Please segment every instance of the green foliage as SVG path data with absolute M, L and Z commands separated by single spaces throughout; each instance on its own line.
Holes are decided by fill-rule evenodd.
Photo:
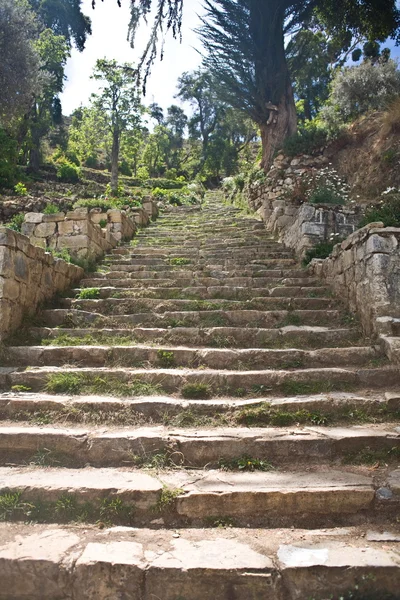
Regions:
M 98 299 L 100 296 L 100 288 L 82 288 L 77 296 L 77 299 Z
M 315 204 L 322 204 L 345 205 L 345 199 L 341 196 L 334 190 L 330 187 L 326 185 L 322 186 L 319 186 L 312 191 L 309 198 L 309 202 Z
M 119 172 L 123 175 L 128 176 L 132 176 L 132 171 L 127 161 L 126 160 L 122 160 L 119 165 Z
M 145 186 L 153 188 L 153 194 L 154 192 L 154 188 L 161 188 L 165 190 L 177 189 L 181 189 L 184 187 L 185 183 L 181 181 L 176 180 L 172 180 L 161 178 L 155 179 L 148 179 Z
M 184 398 L 191 399 L 208 399 L 211 395 L 211 389 L 209 385 L 200 383 L 198 384 L 186 384 L 181 388 L 181 393 Z
M 199 202 L 199 198 L 188 190 L 177 191 L 160 188 L 157 187 L 152 190 L 152 196 L 159 200 L 163 200 L 174 206 L 179 206 L 186 205 L 195 204 Z
M 307 250 L 303 260 L 303 264 L 306 265 L 310 263 L 314 258 L 323 259 L 327 258 L 332 252 L 334 247 L 337 242 L 329 241 L 321 242 L 314 247 Z
M 13 136 L 0 126 L 0 187 L 11 187 L 14 183 L 18 175 L 17 160 L 17 143 Z
M 132 380 L 125 382 L 111 375 L 97 376 L 89 374 L 67 373 L 55 373 L 50 375 L 45 386 L 45 390 L 50 393 L 80 395 L 78 394 L 111 395 L 125 397 L 134 396 L 157 395 L 163 391 L 160 385 L 143 382 L 139 380 Z
M 377 204 L 368 207 L 360 224 L 360 228 L 371 222 L 383 222 L 385 227 L 400 227 L 400 193 L 396 190 L 390 190 L 384 194 L 382 200 Z
M 224 459 L 220 459 L 219 463 L 219 467 L 225 470 L 231 470 L 248 471 L 252 472 L 257 471 L 269 471 L 275 468 L 267 461 L 263 459 L 256 458 L 245 455 L 239 458 L 228 460 Z
M 19 182 L 14 186 L 14 190 L 16 194 L 20 196 L 26 196 L 28 191 L 25 185 L 21 182 Z
M 175 257 L 177 258 L 171 258 L 169 262 L 170 262 L 171 265 L 176 266 L 183 266 L 191 264 L 191 260 L 187 258 Z
M 74 164 L 70 162 L 66 159 L 59 159 L 57 163 L 57 177 L 60 181 L 70 183 L 77 183 L 80 178 L 80 169 Z
M 328 105 L 322 111 L 322 118 L 330 124 L 342 121 L 347 122 L 371 110 L 383 110 L 400 92 L 400 73 L 397 67 L 397 63 L 392 60 L 375 63 L 367 60 L 358 66 L 347 67 L 342 70 L 338 70 L 333 80 Z
M 183 490 L 178 488 L 170 488 L 164 484 L 163 486 L 160 497 L 157 502 L 154 508 L 155 511 L 161 513 L 166 512 L 170 512 L 173 508 L 177 497 L 183 493 Z
M 43 214 L 55 214 L 59 212 L 60 212 L 60 210 L 58 206 L 54 204 L 47 204 L 43 211 Z
M 293 157 L 300 154 L 311 154 L 327 144 L 328 134 L 327 130 L 320 126 L 318 126 L 310 122 L 307 126 L 300 128 L 298 132 L 286 138 L 283 145 L 283 150 L 286 155 L 290 157 Z
M 14 215 L 8 223 L 6 223 L 6 227 L 15 231 L 20 232 L 21 232 L 21 228 L 24 221 L 25 216 L 24 213 L 19 213 L 15 215 Z
M 157 351 L 157 357 L 160 364 L 162 366 L 167 368 L 175 366 L 175 358 L 174 353 L 175 352 L 162 350 L 161 349 Z

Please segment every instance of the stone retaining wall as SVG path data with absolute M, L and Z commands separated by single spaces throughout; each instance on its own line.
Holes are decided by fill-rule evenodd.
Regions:
M 309 269 L 310 273 L 322 278 L 329 284 L 337 296 L 343 299 L 351 311 L 359 314 L 364 332 L 368 335 L 380 335 L 390 338 L 400 335 L 400 228 L 384 227 L 382 223 L 372 223 L 357 231 L 340 244 L 336 245 L 330 257 L 323 260 L 314 259 L 310 264 Z M 400 352 L 397 357 L 400 361 Z
M 32 245 L 27 237 L 4 227 L 0 227 L 0 341 L 19 327 L 25 314 L 34 314 L 40 304 L 49 299 L 55 294 L 68 288 L 81 279 L 84 273 L 83 269 L 59 259 L 55 259 L 50 253 L 45 252 L 42 248 Z
M 301 185 L 302 178 L 314 175 L 319 170 L 329 165 L 329 160 L 323 156 L 301 156 L 291 160 L 280 154 L 275 160 L 267 176 L 266 181 L 256 182 L 244 190 L 250 207 L 257 212 L 265 223 L 267 230 L 273 233 L 288 247 L 294 250 L 299 259 L 303 257 L 307 249 L 336 236 L 342 239 L 357 230 L 361 217 L 359 209 L 337 205 L 317 204 L 306 203 L 302 200 Z

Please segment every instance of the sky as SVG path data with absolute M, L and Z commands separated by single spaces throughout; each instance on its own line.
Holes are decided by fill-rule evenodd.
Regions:
M 119 62 L 137 62 L 148 36 L 148 29 L 143 23 L 138 32 L 136 48 L 132 49 L 127 39 L 127 33 L 130 14 L 129 10 L 130 0 L 122 0 L 122 7 L 118 8 L 116 0 L 97 1 L 95 11 L 91 7 L 91 0 L 83 0 L 82 11 L 92 19 L 92 35 L 88 37 L 84 51 L 80 53 L 74 48 L 66 68 L 67 79 L 61 99 L 64 114 L 68 115 L 82 104 L 87 104 L 91 94 L 97 91 L 99 83 L 90 79 L 96 60 L 102 58 L 115 59 Z M 169 33 L 166 38 L 163 61 L 157 59 L 148 81 L 146 96 L 142 102 L 147 105 L 155 101 L 165 109 L 172 104 L 182 104 L 174 97 L 178 77 L 185 71 L 196 69 L 202 61 L 198 51 L 202 47 L 193 30 L 200 22 L 197 15 L 202 13 L 202 0 L 184 0 L 183 34 L 182 44 Z

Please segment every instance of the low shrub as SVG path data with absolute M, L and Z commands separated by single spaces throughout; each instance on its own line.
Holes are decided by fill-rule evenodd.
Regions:
M 12 217 L 10 221 L 5 224 L 6 227 L 15 231 L 20 232 L 21 232 L 21 228 L 24 221 L 25 216 L 24 213 L 18 213 Z
M 175 189 L 180 189 L 185 186 L 185 181 L 176 180 L 172 180 L 165 178 L 160 178 L 156 179 L 149 179 L 145 182 L 147 187 L 155 188 L 170 189 L 168 190 Z
M 14 190 L 15 192 L 18 196 L 22 196 L 26 195 L 28 191 L 25 185 L 21 182 L 19 182 L 14 186 Z
M 384 193 L 381 201 L 377 204 L 372 205 L 368 207 L 360 224 L 360 228 L 372 222 L 383 222 L 385 227 L 400 227 L 400 191 L 390 189 L 387 193 Z
M 129 177 L 132 176 L 132 171 L 127 161 L 123 159 L 119 165 L 119 171 L 122 175 L 129 176 Z
M 400 96 L 399 96 L 391 102 L 388 107 L 384 112 L 382 116 L 382 134 L 385 136 L 391 133 L 395 133 L 400 131 Z
M 57 163 L 57 177 L 60 181 L 70 183 L 77 183 L 80 178 L 80 169 L 74 164 L 70 162 L 66 159 L 60 159 Z
M 309 202 L 315 204 L 324 204 L 345 205 L 345 199 L 341 196 L 333 189 L 327 186 L 321 186 L 314 189 L 311 193 L 309 198 Z
M 303 265 L 308 265 L 314 258 L 323 259 L 327 258 L 331 253 L 333 249 L 337 242 L 338 241 L 324 241 L 311 248 L 306 251 L 303 261 Z
M 328 131 L 320 126 L 310 125 L 301 129 L 296 133 L 290 136 L 284 141 L 283 148 L 285 155 L 292 157 L 302 154 L 311 154 L 315 151 L 326 145 L 328 138 Z
M 55 214 L 59 212 L 60 212 L 60 210 L 58 206 L 54 204 L 48 204 L 43 210 L 43 214 Z
M 97 157 L 93 155 L 89 155 L 85 160 L 84 164 L 87 168 L 91 168 L 95 169 L 98 168 L 99 164 Z

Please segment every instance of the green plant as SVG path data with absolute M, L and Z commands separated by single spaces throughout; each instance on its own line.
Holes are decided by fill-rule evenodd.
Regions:
M 191 264 L 191 260 L 187 258 L 180 257 L 178 258 L 171 258 L 169 261 L 171 265 L 176 266 L 183 266 Z
M 341 196 L 334 190 L 326 185 L 315 188 L 313 191 L 312 191 L 309 198 L 309 202 L 313 204 L 322 204 L 345 205 L 345 199 Z
M 57 205 L 53 204 L 47 204 L 43 211 L 43 214 L 55 214 L 59 212 L 59 208 Z
M 48 376 L 45 386 L 45 390 L 51 393 L 68 394 L 76 395 L 85 393 L 96 395 L 112 395 L 124 397 L 131 396 L 136 396 L 157 395 L 164 392 L 159 384 L 148 383 L 133 379 L 125 382 L 114 376 L 104 376 L 81 373 L 66 373 L 53 373 Z
M 329 241 L 321 242 L 314 247 L 306 250 L 305 255 L 303 259 L 303 265 L 308 265 L 314 258 L 323 259 L 327 258 L 332 253 L 333 249 L 337 242 Z
M 96 299 L 100 298 L 100 288 L 82 288 L 77 296 L 77 299 Z
M 21 393 L 23 392 L 27 392 L 31 391 L 31 388 L 23 385 L 15 385 L 11 387 L 11 391 Z
M 368 207 L 360 224 L 360 228 L 371 222 L 383 222 L 385 227 L 400 227 L 400 192 L 392 188 L 390 188 L 383 193 L 382 198 L 378 204 L 375 204 Z
M 99 221 L 99 225 L 102 229 L 106 227 L 108 222 L 106 219 L 102 219 Z
M 300 128 L 298 132 L 286 138 L 283 145 L 283 150 L 286 155 L 290 157 L 293 157 L 300 154 L 312 154 L 314 151 L 319 149 L 327 144 L 328 134 L 327 130 L 320 126 L 311 123 L 306 127 Z
M 8 228 L 18 232 L 22 231 L 21 230 L 22 225 L 24 222 L 24 217 L 25 219 L 24 213 L 18 213 L 12 217 L 10 221 L 5 224 Z
M 20 491 L 14 492 L 8 491 L 4 491 L 0 493 L 0 521 L 8 521 L 18 519 L 22 516 L 25 516 L 28 512 L 31 506 L 21 500 L 21 495 L 22 495 Z
M 173 508 L 177 497 L 183 493 L 183 490 L 178 488 L 170 488 L 164 484 L 159 498 L 154 508 L 155 511 L 161 513 L 166 512 L 170 512 Z
M 211 389 L 209 385 L 205 384 L 197 383 L 199 384 L 186 384 L 181 388 L 181 393 L 184 398 L 191 399 L 208 399 L 211 395 Z
M 174 352 L 170 351 L 165 351 L 161 349 L 157 351 L 157 357 L 159 362 L 161 366 L 167 367 L 171 367 L 175 365 L 175 361 Z
M 24 196 L 27 195 L 28 191 L 26 187 L 22 182 L 18 182 L 14 187 L 14 190 L 16 194 L 20 196 Z
M 66 159 L 59 159 L 57 162 L 57 178 L 64 182 L 73 183 L 77 183 L 80 178 L 80 169 L 74 164 L 70 162 Z
M 224 459 L 220 459 L 219 463 L 219 467 L 225 470 L 254 471 L 269 471 L 274 469 L 271 463 L 267 461 L 262 459 L 254 458 L 245 455 L 239 458 L 228 460 Z
M 60 460 L 58 460 L 56 456 L 52 450 L 45 448 L 41 448 L 43 449 L 38 449 L 34 456 L 29 461 L 30 464 L 42 467 L 51 466 L 56 466 L 60 464 Z

